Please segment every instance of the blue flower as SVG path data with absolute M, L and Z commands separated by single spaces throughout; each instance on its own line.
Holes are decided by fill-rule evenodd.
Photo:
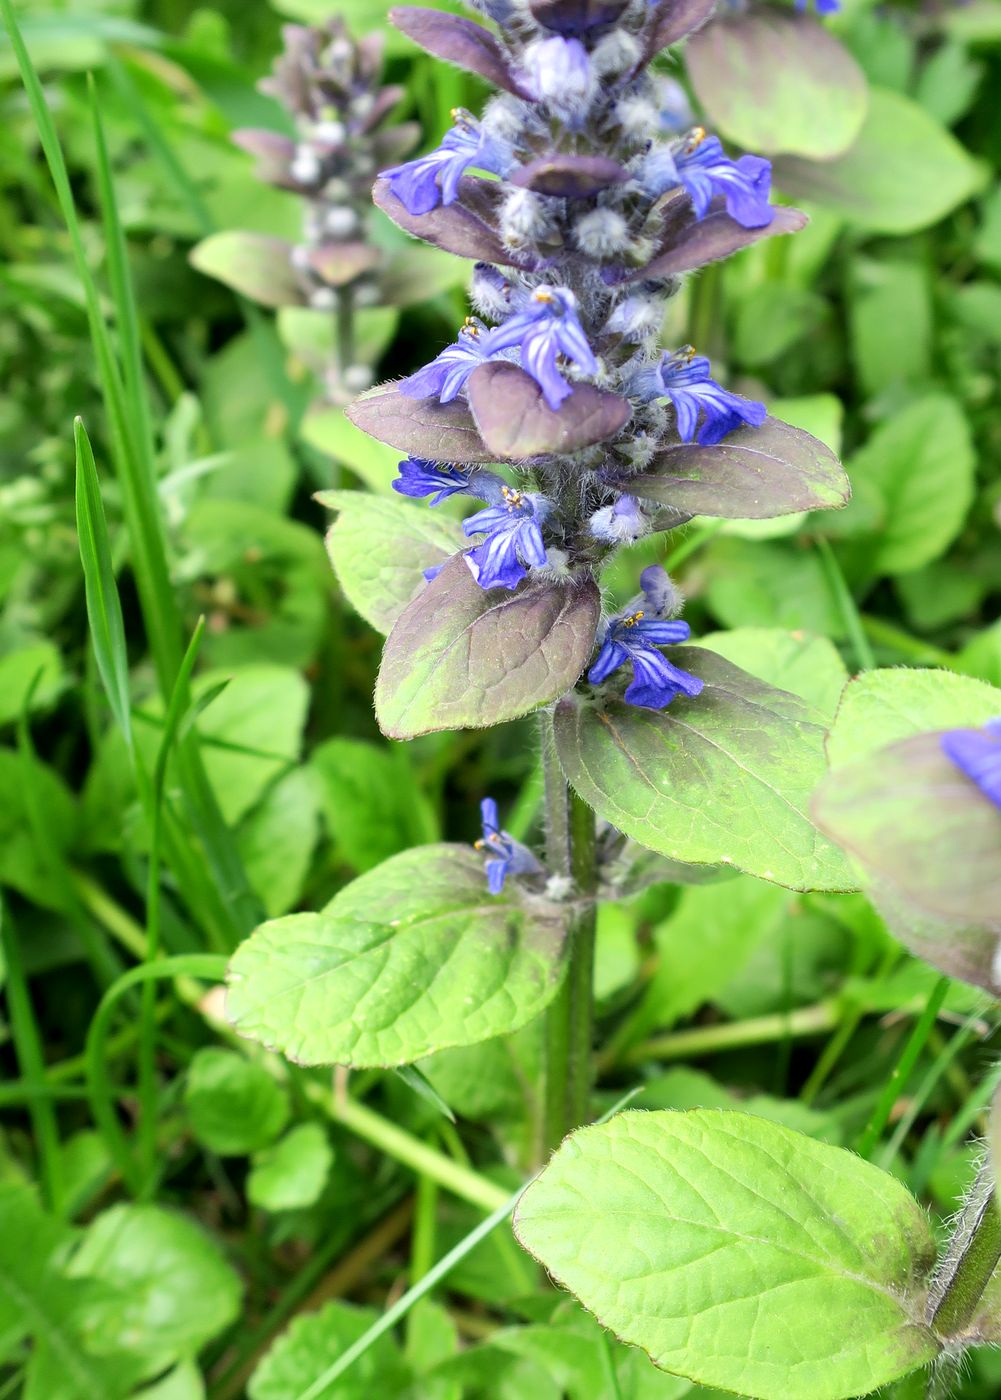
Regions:
M 436 397 L 443 403 L 449 402 L 458 396 L 472 372 L 480 365 L 497 356 L 493 340 L 494 333 L 476 318 L 467 317 L 455 343 L 447 347 L 429 364 L 401 381 L 398 386 L 401 393 L 412 398 Z
M 673 146 L 655 149 L 647 159 L 641 173 L 641 183 L 648 194 L 658 197 L 669 189 L 682 186 L 691 198 L 696 216 L 701 219 L 707 214 L 714 196 L 724 196 L 727 213 L 736 221 L 746 228 L 764 227 L 772 221 L 773 210 L 769 202 L 771 171 L 770 162 L 760 156 L 744 155 L 735 162 L 727 157 L 718 138 L 706 134 L 703 128 L 697 126 L 683 141 Z
M 501 503 L 478 512 L 463 522 L 463 529 L 468 537 L 482 532 L 487 537 L 465 555 L 466 562 L 478 584 L 485 589 L 499 587 L 514 589 L 527 575 L 527 566 L 543 566 L 547 561 L 540 525 L 551 507 L 544 497 L 531 493 L 525 493 L 503 486 Z
M 683 621 L 666 619 L 662 614 L 679 606 L 680 597 L 665 570 L 659 564 L 645 568 L 640 577 L 642 594 L 631 602 L 624 613 L 610 619 L 601 638 L 598 654 L 588 673 L 588 681 L 597 685 L 627 662 L 632 662 L 633 678 L 623 695 L 627 703 L 654 709 L 663 709 L 679 694 L 697 696 L 703 688 L 703 681 L 671 664 L 657 648 L 688 640 L 690 633 L 689 625 Z
M 824 16 L 832 15 L 839 12 L 841 8 L 841 0 L 815 0 L 815 6 L 818 14 Z M 809 0 L 796 0 L 795 7 L 800 13 L 805 12 L 808 7 Z
M 614 504 L 601 508 L 591 516 L 588 522 L 588 531 L 595 538 L 604 542 L 621 544 L 634 542 L 648 531 L 649 525 L 638 501 L 631 495 L 623 493 L 615 500 Z
M 540 286 L 534 290 L 525 308 L 516 312 L 490 334 L 490 344 L 493 351 L 517 346 L 520 350 L 522 366 L 540 386 L 549 408 L 556 410 L 572 392 L 572 388 L 558 371 L 557 362 L 561 354 L 586 374 L 597 374 L 599 366 L 578 319 L 575 296 L 567 288 Z
M 1001 809 L 1001 717 L 989 721 L 980 729 L 959 729 L 943 734 L 941 741 L 942 750 L 952 763 L 964 773 L 991 802 Z
M 544 869 L 531 851 L 499 827 L 497 804 L 493 798 L 485 798 L 481 803 L 481 813 L 483 837 L 475 843 L 475 848 L 484 853 L 488 888 L 492 895 L 499 895 L 502 891 L 507 875 L 540 874 Z
M 696 355 L 691 346 L 672 353 L 665 351 L 658 366 L 640 372 L 635 382 L 636 391 L 651 398 L 666 396 L 674 406 L 679 435 L 685 443 L 696 439 L 701 446 L 717 444 L 730 432 L 742 424 L 757 427 L 765 421 L 766 409 L 762 403 L 745 399 L 724 389 L 711 378 L 711 367 L 708 358 Z M 698 428 L 700 412 L 703 416 L 702 427 Z
M 453 495 L 467 492 L 469 488 L 469 474 L 454 466 L 443 466 L 429 460 L 409 457 L 399 463 L 399 475 L 392 483 L 393 489 L 402 495 L 413 498 L 431 497 L 429 505 L 435 507 Z
M 449 205 L 457 199 L 460 179 L 468 167 L 473 165 L 498 175 L 503 174 L 506 163 L 495 143 L 486 136 L 472 116 L 461 109 L 453 109 L 452 116 L 455 125 L 443 138 L 439 147 L 418 158 L 380 172 L 389 182 L 391 191 L 413 216 L 427 214 L 440 204 Z
M 685 622 L 647 618 L 642 609 L 610 619 L 595 661 L 588 672 L 588 681 L 597 685 L 627 662 L 632 662 L 633 678 L 624 693 L 625 702 L 638 706 L 659 710 L 667 707 L 678 694 L 697 696 L 704 686 L 701 680 L 673 665 L 657 648 L 685 641 L 690 637 L 690 626 Z

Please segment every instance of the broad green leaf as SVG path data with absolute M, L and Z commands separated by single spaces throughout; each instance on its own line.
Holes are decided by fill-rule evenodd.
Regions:
M 382 731 L 391 738 L 408 738 L 439 730 L 487 727 L 525 715 L 565 694 L 578 680 L 593 650 L 599 615 L 599 592 L 590 577 L 568 582 L 524 583 L 515 591 L 482 589 L 475 581 L 463 558 L 453 558 L 398 618 L 386 643 L 376 687 L 376 714 Z
M 974 497 L 975 454 L 968 424 L 961 407 L 947 395 L 935 394 L 917 400 L 880 425 L 849 463 L 851 479 L 873 488 L 884 504 L 884 521 L 867 550 L 867 560 L 875 574 L 907 573 L 939 557 L 960 532 Z
M 935 1256 L 929 1224 L 917 1203 L 896 1179 L 849 1153 L 748 1114 L 714 1110 L 627 1113 L 572 1134 L 521 1197 L 514 1222 L 518 1238 L 552 1275 L 624 1341 L 641 1347 L 663 1368 L 760 1400 L 837 1400 L 864 1394 L 935 1359 L 939 1347 L 922 1322 L 924 1277 Z
M 839 640 L 844 630 L 843 617 L 826 579 L 818 552 L 794 548 L 780 542 L 728 538 L 714 540 L 702 561 L 707 581 L 707 599 L 713 614 L 722 625 L 735 628 L 767 626 L 818 634 Z M 835 514 L 829 518 L 834 522 L 842 518 Z
M 795 198 L 815 199 L 866 229 L 893 234 L 911 233 L 934 224 L 981 189 L 985 180 L 982 170 L 960 144 L 923 109 L 900 93 L 874 88 L 870 92 L 868 114 L 857 140 L 847 153 L 832 160 L 812 161 L 785 155 L 775 163 L 775 178 L 782 190 Z
M 402 451 L 398 448 L 386 445 L 355 425 L 341 408 L 319 408 L 305 415 L 300 431 L 303 440 L 355 474 L 374 492 L 387 495 L 389 500 L 404 505 L 403 501 L 391 495 L 391 482 L 397 475 Z M 340 509 L 344 508 L 343 496 L 354 493 L 339 492 L 319 493 L 320 502 Z
M 699 637 L 699 646 L 714 652 L 770 685 L 799 696 L 829 721 L 833 719 L 849 675 L 840 654 L 827 638 L 778 628 L 746 627 Z
M 307 768 L 296 768 L 278 780 L 243 821 L 237 833 L 238 849 L 250 883 L 270 918 L 284 914 L 298 902 L 309 870 L 320 827 L 320 793 L 316 775 Z
M 336 319 L 327 311 L 301 307 L 284 307 L 277 313 L 276 324 L 282 342 L 317 374 L 323 374 L 335 355 Z M 394 306 L 364 308 L 356 312 L 354 343 L 356 363 L 368 366 L 377 364 L 393 340 L 399 321 L 399 313 Z M 333 416 L 342 416 L 335 410 L 319 410 L 318 417 L 328 412 Z
M 346 887 L 320 913 L 294 915 L 264 924 L 234 953 L 229 970 L 227 1016 L 240 1034 L 260 1041 L 300 1063 L 381 1066 L 405 1064 L 448 1046 L 470 1044 L 516 1029 L 536 1016 L 556 994 L 563 972 L 561 953 L 565 922 L 559 907 L 514 891 L 494 898 L 487 893 L 482 861 L 471 848 L 437 844 L 399 854 Z
M 62 907 L 62 887 L 52 877 L 53 862 L 63 862 L 77 838 L 78 820 L 73 798 L 60 777 L 38 760 L 0 746 L 0 887 L 7 885 L 46 908 Z M 37 803 L 46 820 L 46 842 L 44 850 L 36 837 L 28 804 L 27 789 L 29 782 L 34 784 Z
M 555 721 L 558 752 L 569 781 L 601 818 L 647 847 L 682 862 L 728 865 L 793 889 L 850 889 L 853 884 L 844 856 L 819 832 L 809 816 L 809 798 L 826 770 L 823 720 L 797 697 L 763 683 L 713 653 L 694 648 L 671 648 L 671 661 L 705 681 L 698 698 L 678 697 L 666 711 L 656 712 L 609 699 L 604 705 L 574 695 L 559 703 Z
M 111 1352 L 126 1349 L 140 1357 L 146 1376 L 152 1376 L 176 1360 L 195 1355 L 205 1343 L 225 1330 L 240 1314 L 241 1281 L 210 1236 L 186 1217 L 152 1204 L 119 1204 L 102 1213 L 90 1225 L 69 1267 L 73 1277 L 94 1280 L 108 1287 L 108 1297 L 88 1310 L 87 1321 L 90 1344 L 96 1350 Z
M 248 1400 L 297 1400 L 315 1381 L 328 1368 L 377 1321 L 380 1314 L 373 1309 L 360 1308 L 339 1302 L 329 1302 L 317 1312 L 301 1313 L 277 1339 L 259 1363 L 248 1384 Z M 405 1390 L 408 1376 L 396 1345 L 391 1335 L 382 1335 L 341 1378 L 317 1393 L 316 1400 L 373 1400 L 377 1396 L 401 1395 Z
M 321 808 L 328 830 L 335 843 L 338 855 L 360 874 L 409 846 L 435 840 L 439 833 L 431 807 L 416 782 L 408 753 L 396 746 L 377 745 L 364 740 L 336 737 L 315 748 L 309 762 L 317 778 Z
M 976 727 L 1001 714 L 1001 690 L 972 678 L 938 670 L 899 667 L 866 672 L 851 680 L 846 688 L 827 743 L 830 766 L 835 770 L 897 741 L 925 732 L 960 727 Z
M 775 419 L 767 419 L 760 428 L 740 428 L 718 445 L 701 447 L 690 443 L 667 448 L 655 456 L 648 471 L 630 482 L 630 491 L 686 513 L 728 518 L 757 519 L 809 510 L 843 507 L 850 495 L 849 481 L 836 457 L 825 445 L 808 434 Z
M 933 335 L 931 285 L 928 269 L 919 261 L 857 258 L 852 269 L 854 292 L 848 303 L 854 360 L 862 386 L 868 395 L 876 395 L 895 385 L 926 382 L 931 376 Z
M 267 307 L 302 305 L 307 301 L 302 282 L 291 261 L 291 246 L 286 240 L 252 232 L 227 231 L 212 234 L 196 245 L 189 254 L 189 260 L 194 268 L 206 275 L 215 278 L 239 293 Z
M 790 897 L 784 889 L 745 877 L 715 885 L 685 889 L 674 914 L 655 926 L 652 935 L 657 957 L 654 973 L 645 986 L 641 1000 L 626 1022 L 627 1034 L 619 1035 L 622 1046 L 634 1044 L 654 1030 L 668 1030 L 678 1019 L 695 1011 L 733 978 L 768 931 L 788 918 Z
M 134 1400 L 205 1400 L 205 1384 L 201 1371 L 194 1362 L 184 1361 L 158 1381 L 136 1393 Z
M 771 154 L 785 153 L 825 161 L 844 153 L 858 137 L 867 109 L 867 84 L 860 67 L 834 36 L 812 18 L 767 10 L 731 18 L 721 15 L 689 39 L 685 47 L 685 66 L 699 100 L 716 129 L 749 150 Z
M 255 1155 L 246 1186 L 248 1201 L 257 1207 L 272 1212 L 307 1208 L 316 1203 L 323 1191 L 333 1162 L 333 1153 L 326 1131 L 317 1123 L 299 1123 L 274 1145 Z
M 81 1319 L 101 1295 L 82 1281 L 65 1277 L 59 1262 L 72 1238 L 68 1228 L 40 1208 L 34 1189 L 19 1183 L 6 1182 L 0 1185 L 0 1360 L 23 1339 L 32 1336 L 37 1347 L 47 1350 L 65 1393 L 77 1400 L 90 1400 L 96 1396 L 119 1397 L 131 1384 L 127 1373 L 116 1382 L 113 1371 L 89 1352 L 81 1332 Z
M 184 1093 L 185 1109 L 195 1138 L 205 1147 L 221 1156 L 242 1156 L 266 1147 L 280 1134 L 288 1119 L 289 1109 L 287 1094 L 264 1068 L 234 1051 L 219 1047 L 204 1047 L 197 1052 L 189 1066 Z
M 470 544 L 456 521 L 393 499 L 356 492 L 340 491 L 321 493 L 320 503 L 338 511 L 337 519 L 327 535 L 327 548 L 337 579 L 350 603 L 377 631 L 388 633 L 402 612 L 426 586 L 423 570 L 443 563 L 452 555 Z

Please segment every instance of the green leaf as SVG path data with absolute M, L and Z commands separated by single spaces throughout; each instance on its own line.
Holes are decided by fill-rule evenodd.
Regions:
M 45 908 L 61 908 L 64 902 L 62 887 L 52 877 L 53 863 L 62 864 L 77 839 L 78 819 L 72 796 L 56 773 L 31 756 L 0 747 L 0 886 L 9 886 Z M 28 803 L 28 784 L 34 784 L 36 801 L 46 816 L 45 849 L 36 837 Z
M 924 1277 L 935 1256 L 929 1225 L 920 1207 L 897 1180 L 853 1155 L 751 1115 L 715 1110 L 629 1112 L 571 1135 L 520 1199 L 514 1226 L 521 1243 L 620 1339 L 643 1348 L 660 1367 L 761 1400 L 839 1400 L 868 1392 L 935 1359 L 939 1347 L 922 1322 Z
M 603 820 L 653 850 L 686 863 L 725 864 L 793 889 L 848 889 L 854 886 L 843 855 L 819 832 L 809 816 L 809 798 L 826 770 L 822 718 L 796 697 L 762 683 L 710 651 L 672 647 L 671 661 L 705 681 L 698 698 L 678 697 L 666 711 L 656 712 L 610 699 L 602 706 L 574 695 L 559 703 L 555 719 L 558 753 L 569 781 Z
M 747 149 L 770 154 L 785 153 L 825 161 L 844 153 L 858 137 L 867 109 L 867 84 L 860 67 L 836 39 L 812 18 L 765 11 L 732 18 L 720 16 L 687 40 L 684 61 L 696 95 L 716 128 Z
M 297 1125 L 272 1147 L 255 1154 L 246 1185 L 247 1197 L 251 1204 L 270 1212 L 307 1208 L 315 1204 L 323 1192 L 333 1161 L 333 1152 L 326 1132 L 320 1124 L 306 1122 Z
M 306 767 L 292 771 L 276 782 L 244 820 L 237 833 L 238 849 L 252 887 L 259 897 L 269 918 L 284 914 L 298 902 L 309 870 L 320 827 L 320 793 L 316 775 Z
M 867 561 L 875 574 L 896 574 L 909 572 L 939 557 L 960 532 L 974 497 L 975 453 L 966 417 L 957 402 L 946 395 L 934 394 L 915 401 L 881 425 L 848 463 L 853 481 L 864 481 L 880 496 L 885 510 L 884 522 L 867 550 Z
M 984 172 L 959 143 L 916 103 L 897 93 L 873 87 L 870 94 L 868 114 L 857 141 L 846 154 L 832 160 L 810 161 L 787 155 L 775 162 L 775 178 L 781 189 L 792 197 L 813 199 L 845 215 L 861 227 L 884 233 L 910 233 L 934 224 L 982 188 Z
M 67 684 L 62 658 L 57 647 L 47 639 L 21 636 L 11 637 L 0 634 L 0 726 L 16 722 L 27 705 L 29 713 L 50 708 L 63 692 Z
M 29 1335 L 50 1354 L 66 1393 L 80 1400 L 92 1400 L 96 1396 L 122 1396 L 130 1383 L 124 1376 L 115 1383 L 112 1370 L 90 1355 L 80 1334 L 80 1318 L 101 1295 L 81 1281 L 64 1277 L 59 1262 L 72 1237 L 68 1228 L 40 1208 L 33 1188 L 10 1182 L 0 1184 L 0 1341 L 4 1345 L 0 1355 L 6 1361 L 6 1351 Z
M 126 1349 L 141 1359 L 144 1375 L 152 1376 L 177 1360 L 195 1355 L 205 1343 L 225 1330 L 240 1314 L 241 1281 L 210 1236 L 184 1216 L 151 1204 L 117 1205 L 102 1213 L 90 1225 L 68 1269 L 73 1277 L 94 1280 L 112 1290 L 104 1301 L 87 1309 L 87 1331 L 93 1349 L 110 1352 Z
M 451 560 L 399 617 L 386 643 L 376 687 L 375 708 L 380 727 L 388 737 L 405 738 L 441 730 L 488 727 L 526 714 L 564 695 L 579 678 L 593 650 L 599 615 L 599 592 L 590 577 L 569 582 L 523 583 L 516 591 L 480 589 L 462 557 Z
M 329 1367 L 377 1321 L 379 1314 L 374 1310 L 332 1301 L 316 1312 L 300 1314 L 280 1336 L 257 1366 L 248 1385 L 249 1400 L 297 1400 L 325 1370 Z M 383 1334 L 359 1359 L 342 1378 L 317 1393 L 316 1400 L 372 1400 L 376 1396 L 401 1395 L 405 1390 L 408 1377 L 397 1347 L 391 1336 Z
M 818 552 L 792 548 L 782 543 L 728 538 L 714 540 L 703 561 L 708 581 L 707 596 L 713 614 L 723 625 L 736 628 L 765 625 L 841 638 L 844 630 L 843 617 L 827 582 Z
M 315 748 L 310 763 L 319 780 L 320 800 L 327 827 L 336 844 L 338 855 L 360 874 L 412 845 L 435 839 L 439 833 L 433 812 L 415 780 L 406 750 L 338 736 Z
M 280 1134 L 288 1119 L 289 1105 L 286 1093 L 264 1068 L 236 1052 L 220 1047 L 204 1047 L 197 1052 L 190 1064 L 185 1084 L 184 1103 L 193 1134 L 203 1146 L 221 1156 L 243 1156 L 267 1146 Z
M 836 457 L 826 446 L 808 434 L 775 419 L 767 419 L 760 428 L 740 428 L 719 445 L 702 447 L 692 444 L 675 446 L 658 453 L 651 464 L 652 470 L 630 481 L 630 491 L 686 513 L 741 519 L 761 519 L 800 511 L 836 508 L 845 504 L 850 495 L 849 481 Z
M 300 278 L 291 261 L 292 246 L 285 240 L 257 233 L 226 231 L 213 234 L 198 243 L 189 253 L 189 261 L 196 270 L 216 279 L 243 295 L 267 307 L 302 306 L 307 300 Z
M 471 1044 L 515 1029 L 537 1016 L 557 992 L 563 973 L 561 953 L 565 921 L 559 908 L 515 890 L 493 898 L 487 892 L 481 859 L 469 847 L 438 845 L 403 852 L 346 886 L 321 913 L 293 915 L 264 924 L 237 950 L 230 963 L 226 1014 L 236 1029 L 302 1063 L 383 1066 L 405 1064 L 449 1046 Z
M 827 745 L 832 770 L 863 758 L 892 743 L 928 731 L 960 727 L 977 727 L 1001 714 L 1001 690 L 972 678 L 938 670 L 900 667 L 866 672 L 851 680 L 845 690 Z
M 933 333 L 931 290 L 928 268 L 916 261 L 863 259 L 857 258 L 852 269 L 853 295 L 848 303 L 854 360 L 863 388 L 868 395 L 876 395 L 895 385 L 926 382 L 931 376 Z
M 385 445 L 354 424 L 341 408 L 322 407 L 307 413 L 301 427 L 301 437 L 306 443 L 331 457 L 335 462 L 351 471 L 373 491 L 387 495 L 390 501 L 403 505 L 403 500 L 391 494 L 391 482 L 397 476 L 401 453 L 398 448 Z M 316 499 L 337 509 L 343 508 L 342 496 L 356 494 L 344 492 L 321 492 Z
M 326 536 L 327 549 L 339 583 L 350 603 L 377 631 L 388 633 L 402 612 L 425 588 L 424 569 L 444 563 L 449 557 L 470 544 L 457 522 L 396 500 L 358 492 L 338 491 L 321 493 L 320 503 L 338 511 L 338 517 Z
M 798 696 L 828 720 L 833 719 L 848 679 L 848 673 L 840 654 L 827 638 L 776 628 L 746 627 L 699 637 L 699 646 L 712 651 L 768 684 Z

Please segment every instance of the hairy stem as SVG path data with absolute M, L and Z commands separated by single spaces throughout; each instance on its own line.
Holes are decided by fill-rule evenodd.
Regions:
M 567 971 L 561 990 L 545 1014 L 542 1076 L 533 1155 L 541 1164 L 568 1132 L 585 1121 L 593 1073 L 592 1041 L 595 914 L 593 895 L 595 884 L 595 824 L 593 812 L 567 786 L 556 752 L 551 713 L 546 712 L 541 720 L 546 822 L 546 852 L 550 875 L 568 882 L 567 923 Z
M 972 1323 L 984 1291 L 1001 1258 L 1001 1216 L 995 1198 L 993 1168 L 988 1160 L 982 1166 L 961 1211 L 932 1284 L 928 1300 L 927 1321 L 940 1336 L 952 1339 L 961 1335 Z

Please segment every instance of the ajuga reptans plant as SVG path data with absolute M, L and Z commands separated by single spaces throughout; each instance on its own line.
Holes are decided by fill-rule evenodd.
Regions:
M 711 1386 L 770 1400 L 821 1400 L 863 1394 L 935 1359 L 973 1314 L 943 1327 L 926 1313 L 934 1251 L 924 1214 L 896 1179 L 847 1153 L 741 1113 L 622 1113 L 591 1127 L 595 904 L 655 879 L 694 880 L 735 869 L 796 890 L 852 890 L 857 878 L 843 851 L 814 820 L 810 799 L 827 772 L 825 721 L 806 703 L 689 641 L 678 591 L 661 564 L 647 565 L 624 608 L 604 604 L 600 572 L 616 550 L 701 516 L 752 519 L 839 506 L 849 495 L 843 470 L 824 446 L 727 388 L 697 346 L 660 344 L 665 305 L 686 276 L 763 238 L 797 231 L 804 216 L 772 201 L 768 161 L 725 151 L 714 134 L 680 122 L 677 92 L 649 63 L 710 16 L 710 0 L 483 0 L 486 24 L 421 8 L 392 11 L 392 22 L 435 55 L 479 73 L 499 90 L 479 116 L 460 110 L 430 152 L 384 165 L 374 202 L 407 233 L 472 262 L 471 313 L 413 374 L 365 393 L 347 411 L 357 425 L 401 453 L 394 498 L 334 491 L 330 554 L 347 598 L 387 636 L 374 699 L 381 729 L 396 740 L 538 715 L 545 794 L 544 851 L 509 833 L 495 800 L 483 798 L 478 841 L 408 849 L 346 886 L 325 909 L 265 923 L 233 957 L 227 1011 L 237 1029 L 307 1064 L 390 1068 L 522 1030 L 535 1036 L 539 1068 L 529 1088 L 535 1130 L 525 1166 L 537 1167 L 571 1134 L 517 1206 L 519 1239 L 606 1324 L 666 1368 Z M 464 496 L 472 509 L 461 522 L 448 512 Z
M 371 237 L 371 188 L 377 171 L 388 161 L 406 154 L 417 141 L 415 124 L 390 121 L 403 89 L 382 83 L 384 35 L 378 32 L 354 39 L 339 16 L 317 26 L 286 25 L 283 29 L 284 50 L 259 88 L 281 104 L 295 128 L 294 137 L 266 129 L 236 130 L 234 142 L 256 158 L 258 179 L 299 197 L 303 204 L 303 234 L 298 244 L 247 233 L 217 234 L 200 244 L 191 257 L 196 266 L 268 306 L 303 306 L 332 316 L 332 355 L 316 366 L 323 379 L 326 398 L 344 403 L 372 382 L 371 367 L 357 358 L 356 313 L 385 302 L 392 262 Z

